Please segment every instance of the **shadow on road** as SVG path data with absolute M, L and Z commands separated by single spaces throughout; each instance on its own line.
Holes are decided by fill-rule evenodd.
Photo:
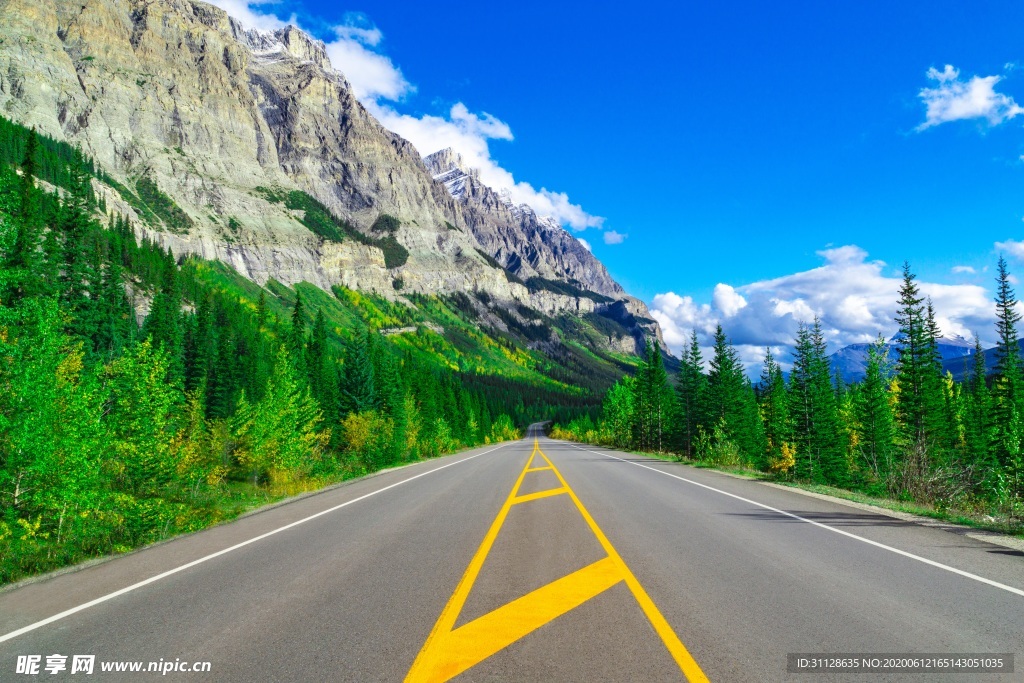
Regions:
M 914 522 L 907 521 L 870 513 L 843 512 L 820 512 L 793 510 L 786 510 L 791 514 L 796 515 L 805 520 L 809 520 L 837 527 L 847 526 L 852 527 L 880 526 L 901 527 L 919 526 Z M 769 511 L 755 511 L 743 513 L 721 513 L 726 515 L 744 517 L 766 521 L 781 522 L 802 523 L 802 520 Z

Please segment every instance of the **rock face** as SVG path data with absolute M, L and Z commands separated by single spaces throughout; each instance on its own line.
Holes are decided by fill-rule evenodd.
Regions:
M 260 284 L 272 277 L 288 285 L 306 280 L 326 289 L 335 284 L 397 297 L 394 282 L 400 278 L 404 290 L 431 294 L 482 290 L 499 300 L 521 302 L 549 312 L 590 310 L 592 299 L 530 290 L 490 263 L 480 249 L 514 272 L 573 282 L 584 288 L 624 301 L 625 293 L 575 238 L 521 207 L 513 207 L 473 179 L 436 181 L 410 142 L 383 128 L 355 98 L 345 78 L 331 66 L 323 44 L 292 26 L 272 33 L 246 29 L 220 9 L 196 0 L 0 0 L 0 114 L 81 147 L 121 186 L 100 188 L 116 208 L 136 218 L 137 230 L 180 253 L 224 261 Z M 299 222 L 303 214 L 272 198 L 302 190 L 365 235 L 383 213 L 399 219 L 393 236 L 410 254 L 405 264 L 388 269 L 382 249 L 348 237 L 339 242 L 322 239 Z M 181 209 L 184 226 L 136 214 L 140 184 L 151 181 Z
M 423 159 L 436 181 L 443 183 L 449 192 L 461 205 L 464 220 L 485 250 L 504 266 L 523 279 L 536 276 L 573 283 L 585 289 L 615 298 L 623 297 L 626 293 L 610 276 L 605 268 L 581 242 L 550 217 L 539 216 L 526 204 L 513 204 L 507 192 L 501 192 L 482 184 L 476 170 L 466 167 L 462 157 L 449 148 L 433 153 Z

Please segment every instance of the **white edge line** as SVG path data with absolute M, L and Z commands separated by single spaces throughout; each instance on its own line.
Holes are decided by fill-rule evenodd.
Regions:
M 516 442 L 507 442 L 499 446 L 458 461 L 452 462 L 408 478 L 319 512 L 187 563 L 64 611 L 11 632 L 0 636 L 0 643 L 10 640 L 24 634 L 145 586 L 243 547 L 355 503 L 411 481 L 438 471 L 476 458 Z
M 897 554 L 1006 591 L 1017 595 L 1024 596 L 1024 591 L 929 559 L 871 540 L 801 516 L 718 489 L 653 467 L 589 449 L 584 448 L 570 443 L 575 449 L 600 455 L 649 470 L 744 502 L 836 533 Z

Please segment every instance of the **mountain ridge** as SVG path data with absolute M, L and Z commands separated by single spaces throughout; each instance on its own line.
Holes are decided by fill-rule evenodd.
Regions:
M 286 284 L 308 281 L 326 290 L 338 285 L 401 300 L 407 293 L 482 292 L 509 305 L 524 304 L 548 314 L 601 312 L 602 302 L 567 289 L 517 281 L 516 272 L 559 282 L 617 300 L 638 320 L 630 327 L 637 348 L 648 338 L 665 345 L 644 304 L 628 296 L 576 239 L 557 226 L 567 239 L 546 252 L 528 237 L 509 235 L 517 219 L 509 209 L 503 224 L 480 203 L 461 202 L 435 179 L 412 144 L 379 124 L 355 97 L 345 77 L 331 66 L 323 44 L 293 26 L 271 32 L 248 29 L 220 9 L 199 1 L 85 0 L 74 5 L 53 1 L 2 0 L 0 10 L 10 19 L 0 31 L 0 109 L 13 119 L 78 146 L 98 162 L 114 184 L 99 189 L 116 209 L 133 219 L 137 233 L 175 251 L 223 261 L 259 284 L 273 279 Z M 333 239 L 308 228 L 308 206 L 322 205 L 341 226 Z M 148 211 L 144 194 L 166 202 L 177 223 Z M 504 246 L 480 238 L 506 229 Z M 526 224 L 540 224 L 532 210 Z M 399 256 L 388 260 L 388 246 Z

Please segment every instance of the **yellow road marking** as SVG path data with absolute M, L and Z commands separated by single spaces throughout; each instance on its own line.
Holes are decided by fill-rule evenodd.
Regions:
M 610 558 L 604 559 L 544 586 L 446 634 L 441 634 L 432 644 L 429 660 L 422 663 L 418 679 L 411 670 L 406 680 L 424 680 L 447 681 L 520 639 L 547 623 L 568 612 L 623 580 L 620 570 Z
M 677 664 L 691 683 L 704 682 L 708 680 L 645 591 L 559 472 L 539 447 L 536 438 L 534 448 L 524 468 L 416 658 L 405 680 L 409 683 L 447 681 L 555 619 L 619 583 L 624 581 Z M 542 587 L 456 629 L 454 627 L 490 550 L 513 505 L 560 494 L 568 494 L 607 554 L 605 558 Z M 519 496 L 518 492 L 528 471 L 552 470 L 563 485 L 559 488 Z M 548 466 L 532 468 L 533 462 L 539 454 Z
M 561 487 L 522 495 L 513 499 L 512 504 L 518 504 L 523 503 L 538 499 L 567 493 L 567 488 Z
M 555 474 L 562 484 L 596 537 L 609 556 L 618 563 L 628 586 L 650 622 L 690 683 L 705 682 L 709 681 L 705 675 L 631 571 L 566 482 L 560 473 L 538 447 L 538 451 L 553 468 Z

